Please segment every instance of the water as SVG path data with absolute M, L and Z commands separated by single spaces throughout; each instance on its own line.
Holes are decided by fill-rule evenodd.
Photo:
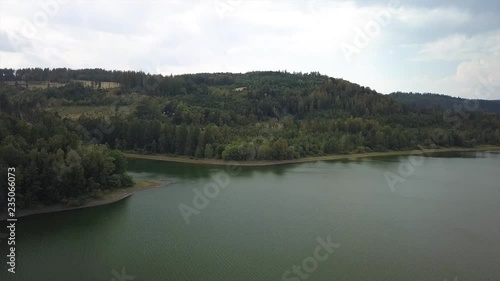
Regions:
M 201 166 L 132 159 L 128 166 L 135 179 L 173 179 L 176 184 L 163 188 L 140 192 L 123 201 L 107 206 L 27 217 L 19 220 L 17 231 L 17 271 L 16 275 L 6 273 L 6 242 L 2 241 L 0 280 L 72 281 L 87 280 L 123 281 L 188 280 L 282 280 L 283 274 L 314 254 L 319 238 L 340 244 L 309 273 L 301 271 L 308 280 L 382 280 L 386 281 L 425 280 L 500 280 L 500 153 L 462 153 L 429 157 L 410 176 L 403 175 L 404 182 L 397 182 L 392 193 L 384 175 L 387 171 L 398 174 L 399 165 L 410 162 L 407 157 L 366 159 L 352 162 L 323 162 L 269 167 L 243 168 L 231 176 L 229 183 L 196 215 L 192 215 L 188 225 L 179 210 L 180 202 L 193 207 L 194 189 L 202 190 L 208 183 L 215 183 L 211 176 L 226 167 Z M 304 275 L 290 273 L 287 280 L 306 280 Z M 308 266 L 314 266 L 310 257 Z M 322 249 L 321 255 L 328 253 Z

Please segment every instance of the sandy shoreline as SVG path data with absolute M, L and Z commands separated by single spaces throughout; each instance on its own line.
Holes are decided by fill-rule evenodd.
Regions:
M 151 180 L 145 180 L 147 181 L 142 181 L 131 187 L 123 189 L 118 189 L 102 196 L 102 198 L 90 200 L 85 204 L 81 206 L 69 207 L 65 205 L 58 204 L 58 205 L 45 206 L 22 210 L 16 210 L 16 218 L 26 217 L 32 215 L 49 213 L 63 211 L 73 210 L 100 206 L 114 203 L 125 199 L 133 195 L 134 193 L 149 189 L 168 186 L 170 182 Z M 7 219 L 7 214 L 0 215 L 0 221 L 3 221 Z
M 252 167 L 281 165 L 288 164 L 295 164 L 321 161 L 344 160 L 349 160 L 366 158 L 390 156 L 401 156 L 434 153 L 459 152 L 473 152 L 496 151 L 500 151 L 500 146 L 481 146 L 473 148 L 451 148 L 429 149 L 420 150 L 400 151 L 378 152 L 343 155 L 332 155 L 312 157 L 290 160 L 278 160 L 256 161 L 242 161 L 238 162 L 234 161 L 228 161 L 213 159 L 193 159 L 185 157 L 176 157 L 160 155 L 147 155 L 131 153 L 125 153 L 127 158 L 154 160 L 168 162 L 209 165 L 221 165 L 244 166 Z

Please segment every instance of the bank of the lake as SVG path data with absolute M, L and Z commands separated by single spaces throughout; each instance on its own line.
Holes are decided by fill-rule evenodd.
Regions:
M 70 206 L 63 204 L 58 204 L 46 206 L 43 205 L 27 209 L 16 209 L 16 218 L 24 217 L 32 215 L 42 214 L 56 212 L 87 208 L 100 206 L 114 203 L 129 197 L 134 194 L 134 193 L 153 188 L 163 187 L 169 185 L 169 182 L 156 180 L 141 180 L 143 181 L 138 181 L 131 187 L 120 189 L 111 190 L 104 193 L 102 197 L 88 200 L 83 204 L 78 206 Z M 0 217 L 0 221 L 3 221 L 7 219 L 7 214 L 2 214 Z
M 479 146 L 472 148 L 464 148 L 458 147 L 431 149 L 397 151 L 377 152 L 350 154 L 343 154 L 319 156 L 302 158 L 290 160 L 267 160 L 245 161 L 228 161 L 217 159 L 197 159 L 180 156 L 171 156 L 156 154 L 147 154 L 125 153 L 126 157 L 130 158 L 139 159 L 153 160 L 191 164 L 214 165 L 222 165 L 245 166 L 251 167 L 266 166 L 307 163 L 311 162 L 322 161 L 349 160 L 378 157 L 399 156 L 417 155 L 439 153 L 464 152 L 500 151 L 500 146 Z

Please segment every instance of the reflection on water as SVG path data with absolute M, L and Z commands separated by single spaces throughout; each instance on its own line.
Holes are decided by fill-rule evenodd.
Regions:
M 476 158 L 483 158 L 488 157 L 491 152 L 435 152 L 433 153 L 426 153 L 427 158 L 428 157 L 441 158 L 471 158 L 469 159 Z
M 167 178 L 172 179 L 199 179 L 208 178 L 215 173 L 222 171 L 228 171 L 228 166 L 224 165 L 195 165 L 187 163 L 180 163 L 160 161 L 141 159 L 128 159 L 128 167 L 131 172 L 129 174 L 137 179 L 163 179 Z M 254 167 L 233 167 L 232 170 L 237 169 L 238 177 L 252 177 L 256 174 L 271 174 L 281 176 L 285 174 L 287 170 L 301 164 L 291 164 L 289 165 L 281 165 L 273 166 L 271 170 L 268 166 Z
M 222 165 L 195 165 L 187 163 L 180 163 L 141 159 L 129 159 L 128 167 L 132 176 L 137 179 L 197 179 L 210 178 L 211 175 L 220 171 L 226 171 L 228 166 Z M 312 167 L 316 168 L 321 166 L 321 163 L 326 163 L 334 165 L 338 163 L 345 165 L 359 164 L 381 166 L 390 166 L 390 163 L 398 163 L 406 161 L 409 156 L 382 156 L 371 158 L 361 158 L 350 160 L 343 159 L 337 160 L 321 161 L 299 164 L 277 165 L 270 168 L 269 166 L 253 167 L 238 167 L 238 176 L 245 177 L 253 177 L 259 174 L 270 174 L 282 176 L 298 167 Z M 460 158 L 469 159 L 491 157 L 498 154 L 500 152 L 434 152 L 432 153 L 427 153 L 423 156 L 430 158 Z

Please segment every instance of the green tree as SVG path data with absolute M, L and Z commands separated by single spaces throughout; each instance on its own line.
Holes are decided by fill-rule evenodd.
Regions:
M 213 157 L 213 149 L 211 144 L 206 144 L 205 149 L 205 158 L 210 159 Z

